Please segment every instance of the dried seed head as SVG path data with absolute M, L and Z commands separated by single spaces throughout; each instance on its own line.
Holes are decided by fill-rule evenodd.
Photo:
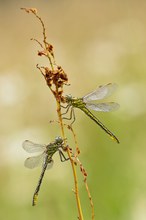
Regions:
M 31 13 L 37 14 L 37 9 L 35 8 L 21 8 L 21 9 L 26 11 L 28 13 L 33 12 Z
M 45 73 L 46 77 L 52 77 L 52 70 L 51 70 L 47 67 L 43 68 L 45 69 Z
M 58 91 L 58 95 L 61 96 L 62 96 L 63 91 L 61 90 L 62 91 Z
M 54 46 L 48 43 L 47 44 L 47 49 L 50 54 L 54 57 L 53 47 Z
M 47 54 L 45 50 L 43 51 L 38 51 L 38 56 L 47 56 Z

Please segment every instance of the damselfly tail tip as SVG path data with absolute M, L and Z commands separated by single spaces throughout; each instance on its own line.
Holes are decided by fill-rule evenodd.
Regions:
M 36 193 L 33 197 L 32 206 L 36 206 L 38 195 Z
M 120 142 L 116 136 L 111 136 L 111 138 L 119 144 Z

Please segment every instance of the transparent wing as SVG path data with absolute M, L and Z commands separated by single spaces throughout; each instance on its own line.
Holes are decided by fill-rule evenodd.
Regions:
M 46 146 L 46 145 L 37 144 L 32 142 L 28 140 L 25 140 L 22 145 L 23 148 L 26 152 L 30 153 L 41 152 L 45 150 Z
M 42 162 L 43 163 L 44 158 L 45 154 L 44 153 L 40 155 L 27 158 L 24 163 L 24 166 L 30 169 L 32 169 L 39 166 Z
M 119 108 L 119 104 L 114 102 L 109 102 L 105 103 L 100 103 L 96 104 L 88 103 L 86 105 L 87 108 L 97 111 L 108 112 L 116 110 Z
M 94 91 L 88 94 L 83 97 L 83 100 L 85 103 L 96 100 L 100 100 L 108 97 L 109 96 L 116 90 L 117 86 L 115 83 L 110 83 L 103 86 L 100 86 Z
M 47 169 L 47 170 L 52 168 L 54 163 L 53 158 L 49 164 L 48 162 Z

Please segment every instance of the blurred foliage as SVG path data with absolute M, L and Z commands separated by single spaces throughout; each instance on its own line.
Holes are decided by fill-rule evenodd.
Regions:
M 70 163 L 62 164 L 56 154 L 54 168 L 46 173 L 36 208 L 31 206 L 32 196 L 40 174 L 40 169 L 28 170 L 24 168 L 23 161 L 27 156 L 21 147 L 24 140 L 29 139 L 39 143 L 49 143 L 58 133 L 58 125 L 47 123 L 52 119 L 56 119 L 55 104 L 43 78 L 35 67 L 37 63 L 42 64 L 37 55 L 38 46 L 33 42 L 28 40 L 32 37 L 42 39 L 41 27 L 35 19 L 19 10 L 20 7 L 37 7 L 46 25 L 49 41 L 54 45 L 57 61 L 63 66 L 69 77 L 71 85 L 66 88 L 66 94 L 70 93 L 80 97 L 91 91 L 99 85 L 115 81 L 119 86 L 116 94 L 109 100 L 118 102 L 121 106 L 118 112 L 97 115 L 103 123 L 117 135 L 121 142 L 118 146 L 80 111 L 76 110 L 77 120 L 74 126 L 77 132 L 81 151 L 80 159 L 88 173 L 88 181 L 95 207 L 96 219 L 105 220 L 109 219 L 116 220 L 146 220 L 146 177 L 145 173 L 146 167 L 145 129 L 146 119 L 145 115 L 146 109 L 145 89 L 146 85 L 146 64 L 145 60 L 146 54 L 146 15 L 145 11 L 146 2 L 140 0 L 128 1 L 80 1 L 27 1 L 0 1 L 0 22 L 1 30 L 0 41 L 1 45 L 0 82 L 0 113 L 1 117 L 0 132 L 0 171 L 1 175 L 0 188 L 0 219 L 28 219 L 54 219 L 76 219 L 76 206 L 73 191 L 72 193 L 73 183 Z M 79 170 L 79 185 L 85 219 L 90 219 L 90 208 L 82 177 Z M 70 144 L 73 144 L 70 137 Z

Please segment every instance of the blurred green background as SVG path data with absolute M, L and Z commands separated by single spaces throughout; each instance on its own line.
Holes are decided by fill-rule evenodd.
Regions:
M 0 130 L 0 219 L 11 220 L 15 219 L 28 220 L 38 219 L 45 220 L 50 219 L 54 220 L 77 219 L 77 213 L 75 197 L 72 191 L 74 185 L 70 163 L 61 164 L 56 153 L 54 167 L 46 173 L 41 190 L 37 207 L 31 207 L 32 196 L 42 168 L 32 170 L 26 169 L 23 164 L 25 159 L 28 155 L 22 148 L 22 142 L 26 139 L 39 143 L 47 143 L 53 140 L 56 135 L 61 135 L 57 124 L 50 125 L 49 121 L 56 118 L 55 103 L 43 78 L 35 66 L 36 64 L 47 65 L 47 61 L 37 56 L 38 45 L 29 39 L 33 37 L 42 40 L 42 30 L 40 25 L 33 15 L 21 11 L 19 7 L 36 7 L 45 24 L 49 41 L 54 45 L 57 63 L 62 66 L 68 75 L 71 86 L 66 87 L 66 94 L 70 93 L 76 96 L 81 97 L 94 89 L 99 85 L 114 82 L 118 84 L 118 91 L 108 100 L 118 102 L 121 107 L 116 113 L 96 113 L 97 117 L 120 139 L 120 146 L 111 140 L 108 136 L 80 111 L 76 110 L 77 122 L 74 124 L 81 152 L 80 158 L 88 174 L 88 182 L 94 203 L 95 209 L 95 219 L 102 220 L 146 220 L 146 137 L 145 133 L 146 115 L 146 101 L 145 97 L 146 77 L 146 2 L 141 0 L 127 1 L 114 0 L 82 1 L 59 0 L 47 1 L 35 1 L 29 0 L 21 1 L 4 1 L 0 0 L 0 25 L 1 29 L 0 40 L 1 51 L 0 56 L 0 115 L 1 119 Z M 91 219 L 90 207 L 82 177 L 78 168 L 80 196 L 85 219 Z M 74 147 L 71 135 L 67 132 L 70 145 Z

